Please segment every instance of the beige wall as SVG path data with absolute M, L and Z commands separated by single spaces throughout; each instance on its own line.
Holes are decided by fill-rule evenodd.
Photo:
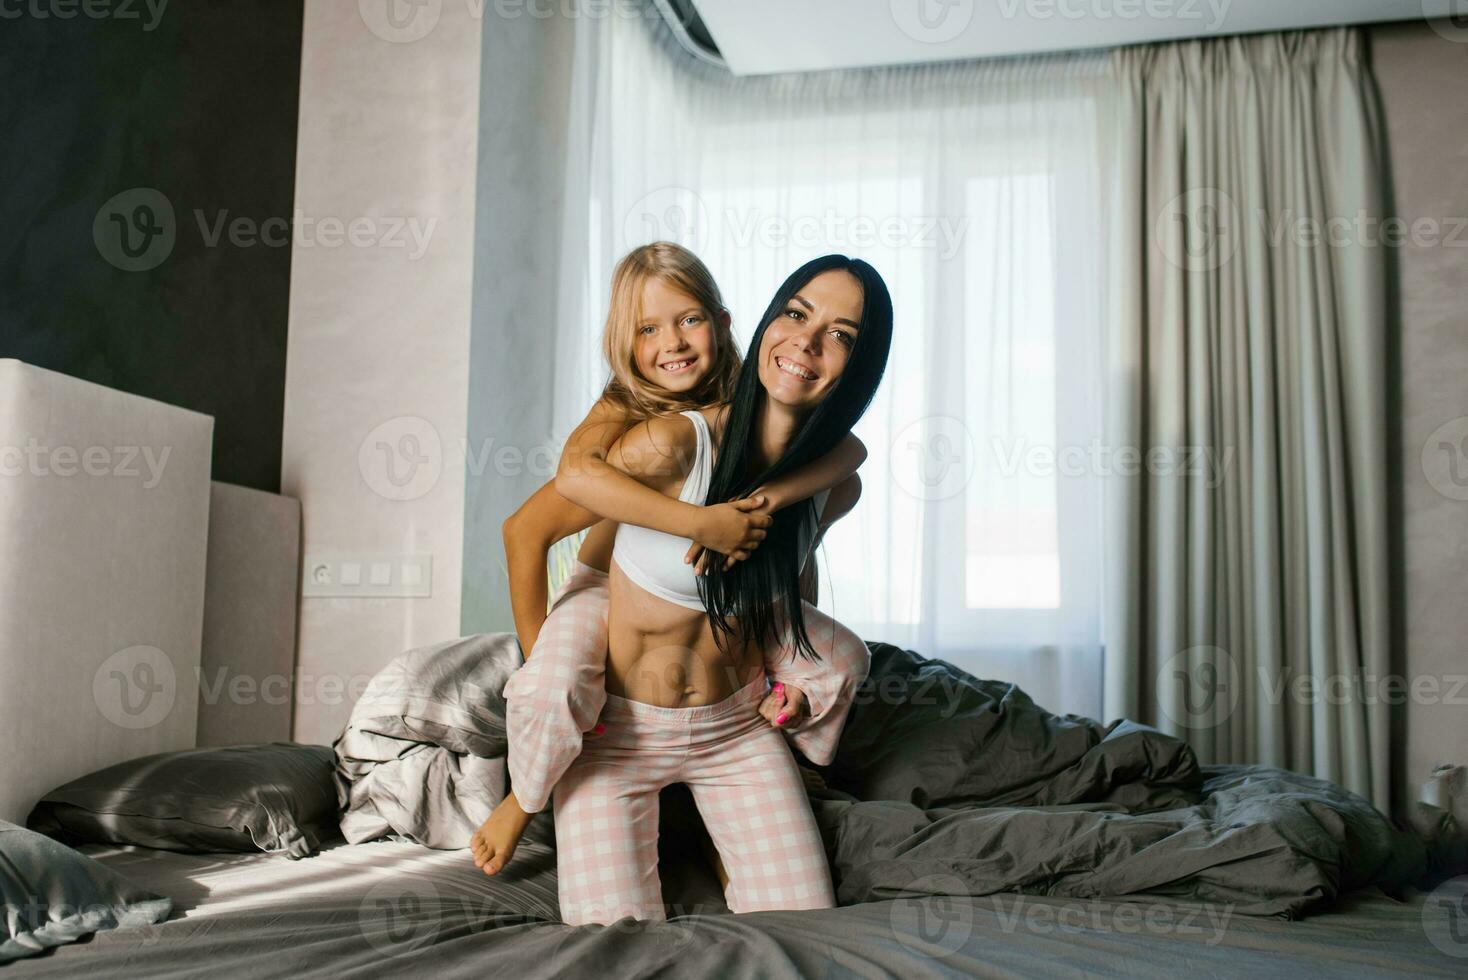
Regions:
M 293 249 L 281 492 L 301 499 L 304 552 L 431 553 L 433 595 L 410 599 L 306 598 L 301 601 L 294 738 L 327 744 L 338 734 L 350 711 L 349 692 L 404 649 L 459 636 L 464 497 L 464 454 L 473 251 L 481 23 L 472 4 L 364 5 L 340 0 L 309 0 L 305 7 L 295 208 L 312 230 L 299 229 Z M 401 32 L 385 21 L 368 27 L 363 13 L 392 6 L 438 22 L 415 21 Z M 335 245 L 319 222 L 330 217 L 360 228 L 357 241 Z M 399 221 L 417 222 L 418 239 L 400 225 Z
M 1412 239 L 1395 251 L 1400 273 L 1400 521 L 1403 532 L 1399 594 L 1405 616 L 1403 669 L 1407 677 L 1440 684 L 1438 694 L 1408 703 L 1397 732 L 1405 741 L 1405 782 L 1415 788 L 1436 763 L 1468 763 L 1468 690 L 1456 690 L 1455 678 L 1468 673 L 1468 494 L 1468 487 L 1454 482 L 1452 464 L 1468 474 L 1468 456 L 1441 448 L 1444 440 L 1458 441 L 1468 434 L 1468 229 L 1462 226 L 1468 219 L 1468 32 L 1447 24 L 1403 23 L 1371 29 L 1373 63 L 1381 95 L 1395 195 L 1395 214 L 1409 222 L 1429 218 L 1441 231 L 1441 243 Z

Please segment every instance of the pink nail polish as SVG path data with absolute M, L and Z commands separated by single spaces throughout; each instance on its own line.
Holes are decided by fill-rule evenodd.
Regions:
M 774 692 L 779 694 L 783 694 L 784 690 L 783 682 L 776 682 L 773 687 Z
M 783 724 L 788 720 L 788 715 L 784 713 L 777 716 L 776 723 L 779 724 Z

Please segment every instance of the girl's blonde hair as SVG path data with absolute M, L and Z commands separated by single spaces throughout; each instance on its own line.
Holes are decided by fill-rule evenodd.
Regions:
M 632 422 L 725 402 L 731 398 L 742 362 L 729 327 L 719 316 L 726 311 L 717 283 L 703 262 L 689 250 L 671 242 L 659 241 L 633 249 L 618 264 L 613 274 L 609 307 L 603 337 L 604 355 L 612 374 L 601 396 L 623 411 Z M 635 347 L 642 314 L 641 300 L 645 284 L 654 277 L 696 299 L 709 318 L 713 333 L 715 364 L 699 386 L 687 392 L 673 392 L 644 378 L 635 363 Z

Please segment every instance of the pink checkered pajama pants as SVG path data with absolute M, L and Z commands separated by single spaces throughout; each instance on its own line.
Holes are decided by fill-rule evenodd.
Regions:
M 584 744 L 590 746 L 606 741 L 622 721 L 602 709 L 622 701 L 606 694 L 604 681 L 609 595 L 607 574 L 578 562 L 574 573 L 558 591 L 530 658 L 506 683 L 509 774 L 518 800 L 525 812 L 537 812 L 547 806 L 554 788 L 583 751 L 582 734 L 602 718 L 608 734 Z M 766 674 L 752 685 L 761 689 L 754 716 L 774 738 L 767 745 L 788 739 L 810 760 L 819 766 L 831 763 L 856 688 L 867 674 L 871 654 L 858 636 L 808 603 L 803 607 L 807 632 L 822 660 L 815 662 L 797 657 L 793 641 L 765 652 Z M 776 731 L 756 711 L 771 678 L 799 688 L 807 695 L 809 715 L 796 729 Z M 720 850 L 733 886 L 733 864 L 721 846 Z M 656 833 L 656 793 L 651 801 L 653 837 Z M 802 788 L 797 798 L 808 817 L 810 811 Z M 700 801 L 700 810 L 713 833 L 708 813 Z M 562 863 L 563 876 L 574 866 Z
M 587 743 L 554 789 L 560 908 L 566 924 L 611 923 L 625 917 L 657 921 L 666 917 L 658 871 L 659 790 L 673 783 L 686 783 L 730 877 L 725 896 L 732 912 L 834 907 L 834 892 L 823 843 L 791 751 L 783 736 L 757 710 L 768 689 L 762 675 L 728 698 L 711 705 L 668 709 L 608 695 L 602 716 L 607 733 Z

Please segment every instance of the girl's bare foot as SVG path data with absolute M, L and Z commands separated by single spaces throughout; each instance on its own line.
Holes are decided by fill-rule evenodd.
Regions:
M 522 810 L 512 792 L 500 803 L 472 836 L 469 846 L 476 865 L 488 875 L 495 875 L 509 862 L 520 839 L 533 816 Z

